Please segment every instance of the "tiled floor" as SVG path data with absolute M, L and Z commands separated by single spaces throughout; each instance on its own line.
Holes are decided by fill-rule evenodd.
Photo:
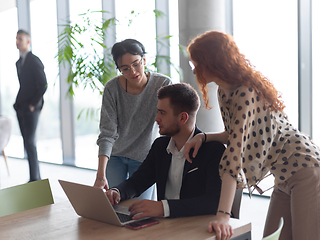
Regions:
M 93 185 L 95 177 L 95 171 L 93 170 L 58 165 L 45 163 L 41 163 L 40 167 L 42 178 L 48 178 L 51 186 L 55 202 L 66 201 L 67 199 L 57 180 L 61 179 L 89 185 Z M 252 222 L 252 240 L 261 240 L 265 218 L 270 198 L 254 196 L 250 199 L 248 195 L 244 194 L 242 200 L 240 214 L 240 219 L 246 221 Z M 28 165 L 26 160 L 9 158 L 8 162 L 10 173 L 10 177 L 8 174 L 5 166 L 3 157 L 0 155 L 0 187 L 4 188 L 28 182 Z

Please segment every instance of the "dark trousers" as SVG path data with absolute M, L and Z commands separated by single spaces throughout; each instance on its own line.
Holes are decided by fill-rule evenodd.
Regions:
M 40 174 L 39 165 L 36 146 L 36 140 L 35 142 L 36 134 L 36 130 L 40 113 L 41 110 L 35 110 L 32 112 L 28 109 L 24 109 L 22 110 L 17 110 L 17 116 L 22 137 L 23 137 L 24 148 L 27 154 L 29 165 L 30 181 L 35 181 L 41 179 Z

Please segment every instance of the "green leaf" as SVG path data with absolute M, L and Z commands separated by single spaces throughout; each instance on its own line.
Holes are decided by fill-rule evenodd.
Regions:
M 69 84 L 68 97 L 75 97 L 75 88 L 91 89 L 99 94 L 103 94 L 105 84 L 111 79 L 117 75 L 116 67 L 111 54 L 111 49 L 105 45 L 108 29 L 120 23 L 116 18 L 110 18 L 105 20 L 101 19 L 101 14 L 107 11 L 92 11 L 89 9 L 84 13 L 80 14 L 78 20 L 73 23 L 69 21 L 62 25 L 63 29 L 61 33 L 58 37 L 58 44 L 59 48 L 56 57 L 58 63 L 69 69 L 68 77 L 64 80 Z M 158 55 L 153 63 L 145 67 L 146 70 L 153 67 L 158 71 L 157 67 L 160 61 L 164 61 L 173 66 L 169 56 Z M 171 35 L 158 35 L 155 40 L 158 44 L 158 47 L 169 47 L 169 39 L 173 36 Z M 126 18 L 129 26 L 141 14 L 132 10 L 130 16 Z M 160 11 L 154 10 L 155 17 L 162 17 L 166 15 Z M 94 112 L 93 110 L 85 110 L 87 115 L 92 117 Z M 96 20 L 97 13 L 101 20 Z M 80 111 L 79 117 L 85 112 Z
M 153 10 L 154 13 L 156 18 L 164 18 L 162 17 L 166 16 L 163 12 L 155 9 L 156 10 Z

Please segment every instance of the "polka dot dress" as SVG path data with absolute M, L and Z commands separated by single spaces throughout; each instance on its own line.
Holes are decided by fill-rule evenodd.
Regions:
M 218 88 L 220 108 L 226 131 L 229 135 L 226 149 L 220 163 L 220 175 L 227 173 L 237 180 L 238 188 L 242 188 L 246 187 L 250 188 L 254 187 L 270 172 L 275 176 L 275 185 L 285 181 L 300 169 L 307 167 L 319 167 L 320 163 L 320 149 L 305 135 L 292 126 L 283 113 L 278 111 L 274 111 L 264 106 L 264 102 L 253 89 L 245 86 L 239 86 L 232 92 L 227 95 L 222 88 Z

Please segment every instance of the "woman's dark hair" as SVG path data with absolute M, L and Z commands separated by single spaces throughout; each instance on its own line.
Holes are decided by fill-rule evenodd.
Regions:
M 113 59 L 117 67 L 118 67 L 117 62 L 124 54 L 129 53 L 133 55 L 140 55 L 142 58 L 145 54 L 145 48 L 142 43 L 134 39 L 127 39 L 120 42 L 115 43 L 112 48 L 111 53 L 113 57 Z

